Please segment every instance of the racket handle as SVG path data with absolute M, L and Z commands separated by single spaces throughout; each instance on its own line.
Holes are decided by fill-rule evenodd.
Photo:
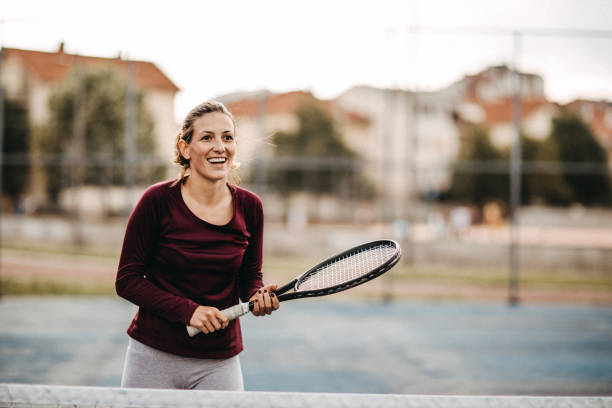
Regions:
M 230 321 L 235 319 L 248 313 L 253 310 L 253 302 L 243 302 L 231 307 L 225 309 L 221 311 Z
M 250 312 L 253 308 L 253 302 L 243 302 L 225 309 L 221 311 L 230 321 Z M 187 331 L 190 337 L 192 337 L 201 332 L 201 330 L 197 328 L 191 326 L 187 326 Z
M 191 326 L 186 326 L 187 330 L 189 336 L 192 337 L 201 332 L 199 329 Z

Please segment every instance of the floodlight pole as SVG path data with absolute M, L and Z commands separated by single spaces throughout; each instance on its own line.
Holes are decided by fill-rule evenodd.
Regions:
M 136 62 L 132 61 L 128 58 L 126 62 L 125 114 L 124 135 L 124 179 L 126 190 L 125 213 L 127 217 L 131 213 L 133 192 L 135 181 L 135 161 L 136 143 L 138 128 L 138 96 L 136 87 L 137 71 L 138 68 Z
M 382 199 L 380 209 L 381 212 L 380 217 L 382 225 L 386 228 L 392 224 L 396 215 L 391 196 L 391 188 L 390 184 L 393 179 L 394 161 L 388 158 L 394 157 L 392 143 L 391 135 L 393 131 L 393 115 L 396 105 L 396 94 L 395 89 L 391 88 L 384 91 L 384 100 L 383 123 L 381 129 L 382 133 L 381 138 L 381 153 L 383 160 L 381 160 L 382 195 Z M 390 303 L 393 299 L 393 275 L 390 273 L 385 275 L 382 297 L 383 303 Z
M 72 206 L 71 212 L 72 240 L 76 246 L 82 246 L 84 243 L 84 235 L 82 229 L 82 224 L 80 207 L 81 201 L 78 196 L 78 189 L 82 186 L 84 179 L 84 163 L 86 151 L 85 142 L 86 124 L 87 116 L 85 105 L 87 101 L 85 82 L 84 68 L 78 56 L 76 56 L 76 84 L 75 93 L 73 101 L 72 145 L 69 155 L 71 196 Z
M 405 115 L 410 119 L 410 123 L 406 140 L 407 149 L 406 172 L 409 178 L 406 189 L 407 190 L 405 206 L 407 210 L 405 214 L 408 224 L 408 230 L 405 237 L 405 243 L 408 248 L 409 256 L 405 258 L 405 263 L 410 263 L 412 267 L 416 262 L 416 246 L 414 233 L 414 229 L 417 220 L 415 207 L 419 203 L 420 193 L 418 169 L 419 129 L 420 106 L 419 95 L 419 89 L 415 88 L 407 105 L 408 109 L 412 111 Z
M 510 167 L 510 195 L 509 199 L 510 209 L 509 250 L 509 270 L 508 293 L 508 301 L 511 306 L 516 306 L 519 302 L 519 290 L 520 248 L 519 219 L 521 192 L 521 174 L 522 156 L 521 152 L 522 148 L 521 144 L 521 75 L 518 69 L 518 58 L 520 53 L 521 39 L 521 33 L 516 30 L 513 34 L 513 92 L 512 107 L 513 125 L 515 133 L 514 141 L 511 148 Z

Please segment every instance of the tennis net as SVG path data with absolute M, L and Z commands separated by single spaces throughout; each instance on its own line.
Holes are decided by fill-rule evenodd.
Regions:
M 486 408 L 490 407 L 505 408 L 545 408 L 567 407 L 612 408 L 612 397 L 534 397 L 512 396 L 424 396 L 412 395 L 293 393 L 281 392 L 249 392 L 203 391 L 125 389 L 115 388 L 10 384 L 0 384 L 0 407 L 20 408 L 24 407 L 33 408 L 47 407 L 60 408 L 95 408 L 110 407 L 114 408 L 165 407 L 197 408 L 206 407 L 227 408 L 232 407 L 281 407 L 286 408 L 319 407 L 353 407 L 462 408 Z

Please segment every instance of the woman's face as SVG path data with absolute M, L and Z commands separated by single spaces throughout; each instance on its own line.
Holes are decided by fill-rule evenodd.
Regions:
M 190 161 L 191 175 L 193 176 L 200 177 L 213 182 L 228 180 L 227 179 L 236 150 L 236 142 L 234 132 L 234 126 L 230 117 L 223 113 L 217 112 L 213 112 L 204 115 L 193 122 L 193 135 L 190 144 L 181 143 L 181 151 L 184 157 Z

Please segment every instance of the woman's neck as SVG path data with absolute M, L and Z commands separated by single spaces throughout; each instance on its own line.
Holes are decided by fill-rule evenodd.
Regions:
M 191 197 L 202 205 L 213 205 L 223 200 L 229 192 L 226 180 L 212 182 L 207 180 L 196 178 L 190 176 L 185 179 L 183 186 Z

